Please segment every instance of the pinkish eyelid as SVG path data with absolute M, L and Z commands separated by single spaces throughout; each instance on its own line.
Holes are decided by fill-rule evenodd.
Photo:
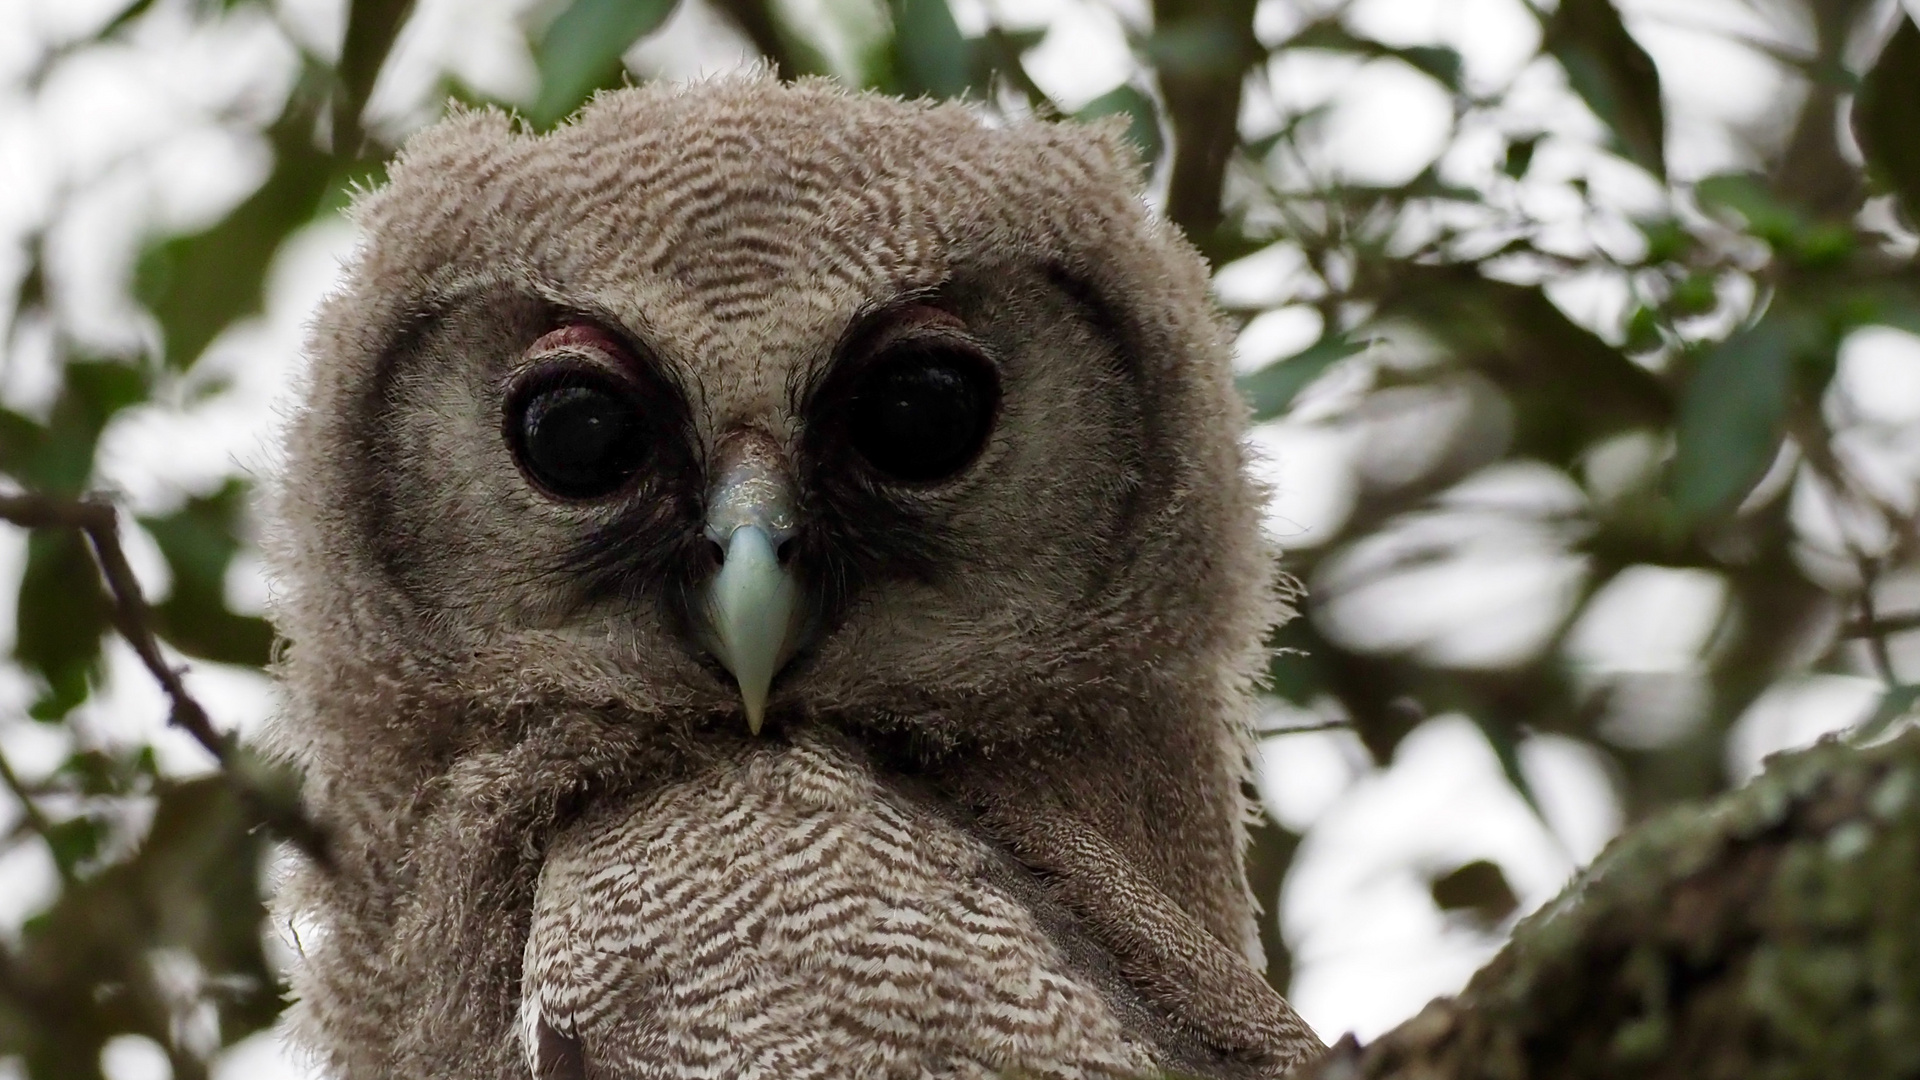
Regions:
M 565 349 L 588 349 L 600 352 L 615 360 L 626 360 L 627 349 L 610 333 L 594 325 L 585 323 L 573 323 L 552 330 L 537 340 L 528 351 L 529 356 Z
M 927 304 L 913 304 L 900 312 L 899 321 L 902 325 L 916 327 L 934 326 L 963 331 L 967 329 L 965 322 L 957 315 L 942 308 Z

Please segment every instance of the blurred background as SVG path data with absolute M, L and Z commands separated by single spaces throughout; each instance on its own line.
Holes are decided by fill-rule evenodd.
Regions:
M 711 76 L 761 63 L 900 94 L 966 98 L 1004 118 L 1123 115 L 1143 154 L 1145 198 L 1184 228 L 1216 267 L 1215 294 L 1239 333 L 1236 367 L 1259 422 L 1248 439 L 1273 490 L 1267 526 L 1304 589 L 1301 617 L 1278 633 L 1257 790 L 1266 811 L 1251 858 L 1274 981 L 1326 1038 L 1376 1035 L 1463 982 L 1621 828 L 1747 780 L 1767 754 L 1848 729 L 1865 740 L 1904 720 L 1920 694 L 1920 337 L 1920 28 L 1892 0 L 696 0 L 0 0 L 0 494 L 109 492 L 163 652 L 220 728 L 245 734 L 275 707 L 252 491 L 274 468 L 274 430 L 299 369 L 303 324 L 356 242 L 340 210 L 398 144 L 454 101 L 498 103 L 545 129 L 602 86 Z M 201 744 L 167 723 L 170 702 L 113 625 L 88 546 L 77 532 L 0 525 L 0 808 L 0 1077 L 266 1078 L 308 1075 L 272 1032 L 294 934 L 264 915 L 277 857 L 250 774 L 222 772 Z

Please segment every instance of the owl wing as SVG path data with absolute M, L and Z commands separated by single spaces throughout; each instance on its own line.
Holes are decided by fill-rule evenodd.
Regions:
M 1128 1029 L 1127 1009 L 1074 962 L 1023 898 L 1003 885 L 1004 868 L 956 824 L 890 795 L 856 759 L 824 745 L 755 750 L 634 806 L 610 808 L 583 821 L 554 843 L 539 883 L 524 967 L 522 1033 L 532 1075 L 548 1080 L 680 1080 L 684 1078 L 933 1077 L 1133 1077 L 1151 1073 L 1159 1062 L 1151 1039 Z
M 1218 1060 L 1218 1066 L 1186 1065 L 1179 1071 L 1211 1074 L 1241 1063 L 1252 1067 L 1254 1075 L 1280 1076 L 1326 1050 L 1316 1033 L 1246 960 L 1208 932 L 1135 868 L 1112 843 L 1040 794 L 975 789 L 969 798 L 980 810 L 979 827 L 1002 841 L 1022 865 L 1045 876 L 1048 901 L 1070 913 L 1077 931 L 1097 941 L 1130 988 L 1153 1005 L 1156 1013 L 1176 1019 L 1176 1030 L 1188 1035 L 1186 1061 Z

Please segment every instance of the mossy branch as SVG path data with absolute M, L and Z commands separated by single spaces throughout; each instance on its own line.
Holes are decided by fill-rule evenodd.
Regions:
M 1441 1000 L 1367 1047 L 1348 1039 L 1298 1076 L 1303 1080 L 1576 1080 L 1634 1075 L 1639 1080 L 1741 1078 L 1894 1078 L 1920 1073 L 1920 730 L 1866 749 L 1837 740 L 1774 762 L 1760 781 L 1715 802 L 1670 812 L 1618 840 L 1563 896 L 1523 923 L 1508 946 L 1455 998 Z

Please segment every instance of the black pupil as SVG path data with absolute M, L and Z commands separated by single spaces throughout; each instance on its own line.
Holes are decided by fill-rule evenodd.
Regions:
M 640 466 L 645 451 L 644 432 L 636 407 L 629 396 L 594 381 L 569 380 L 535 392 L 526 399 L 518 423 L 518 450 L 526 468 L 540 485 L 565 498 L 593 498 L 608 495 L 621 488 Z
M 916 350 L 905 357 L 881 361 L 856 387 L 850 405 L 850 438 L 855 449 L 879 471 L 897 479 L 925 482 L 949 477 L 971 462 L 984 442 L 992 417 L 995 391 L 992 373 L 972 357 Z

